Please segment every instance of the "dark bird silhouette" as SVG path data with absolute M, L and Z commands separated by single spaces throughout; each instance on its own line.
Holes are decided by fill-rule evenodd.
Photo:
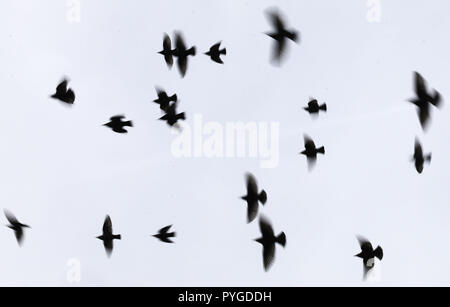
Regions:
M 7 225 L 7 227 L 13 230 L 15 234 L 16 239 L 19 245 L 22 245 L 23 240 L 24 236 L 24 228 L 31 228 L 30 226 L 20 223 L 16 217 L 10 212 L 6 210 L 4 212 L 7 219 L 10 224 L 11 225 Z
M 170 70 L 171 67 L 172 69 L 173 63 L 173 54 L 172 45 L 170 37 L 166 34 L 164 34 L 163 45 L 163 50 L 159 52 L 158 53 L 164 56 L 165 61 Z
M 273 60 L 276 62 L 280 62 L 286 50 L 287 41 L 288 39 L 297 42 L 299 38 L 299 33 L 295 30 L 287 30 L 284 22 L 278 10 L 271 10 L 267 12 L 267 16 L 274 29 L 274 32 L 265 33 L 276 41 L 273 50 Z
M 286 243 L 286 236 L 284 232 L 282 232 L 277 236 L 275 236 L 274 231 L 269 221 L 261 216 L 259 224 L 262 235 L 262 237 L 254 241 L 258 242 L 263 245 L 263 260 L 265 272 L 269 270 L 275 258 L 276 243 L 280 244 L 281 246 L 285 247 Z
M 121 115 L 117 115 L 110 118 L 110 122 L 107 123 L 102 126 L 105 126 L 111 128 L 114 132 L 124 134 L 129 132 L 123 127 L 133 127 L 133 125 L 132 121 L 124 121 L 125 116 Z
M 319 153 L 324 155 L 325 153 L 325 149 L 323 146 L 319 148 L 316 148 L 316 146 L 314 142 L 310 137 L 305 135 L 304 138 L 305 148 L 306 149 L 299 154 L 304 154 L 307 158 L 309 169 L 313 168 L 316 162 L 317 158 L 317 156 Z
M 156 88 L 158 99 L 154 100 L 154 102 L 160 105 L 160 109 L 164 111 L 166 111 L 170 105 L 171 102 L 177 102 L 178 99 L 176 94 L 172 95 L 173 96 L 168 96 L 166 92 L 163 90 L 159 88 Z
M 226 55 L 226 48 L 220 49 L 221 42 L 219 42 L 217 43 L 211 47 L 209 51 L 205 53 L 206 55 L 210 56 L 211 60 L 215 62 L 220 64 L 224 64 L 220 56 L 222 55 Z
M 416 170 L 420 175 L 423 171 L 425 162 L 430 163 L 432 158 L 432 154 L 430 153 L 426 155 L 424 155 L 422 147 L 418 139 L 416 139 L 415 144 L 415 149 L 414 154 L 412 160 L 415 164 Z
M 241 197 L 241 199 L 245 200 L 248 206 L 247 213 L 248 223 L 251 223 L 256 217 L 258 213 L 258 205 L 259 201 L 264 206 L 267 201 L 267 194 L 263 189 L 260 193 L 259 191 L 257 182 L 255 178 L 251 173 L 246 174 L 247 191 L 247 195 Z
M 103 235 L 96 237 L 100 240 L 102 240 L 107 254 L 109 257 L 112 253 L 114 244 L 113 243 L 114 240 L 121 240 L 121 235 L 114 235 L 113 232 L 112 222 L 110 217 L 111 216 L 107 215 L 104 222 L 103 229 Z
M 169 225 L 159 230 L 158 234 L 152 235 L 157 238 L 161 241 L 167 243 L 175 243 L 169 238 L 173 238 L 177 235 L 176 234 L 175 232 L 169 232 L 169 231 L 172 226 L 173 225 Z
M 361 252 L 354 256 L 363 259 L 364 274 L 364 278 L 366 277 L 368 272 L 374 267 L 375 263 L 375 257 L 379 259 L 381 261 L 383 258 L 383 249 L 379 246 L 374 250 L 371 243 L 368 240 L 361 236 L 357 236 L 357 239 L 359 243 L 361 250 Z
M 176 48 L 174 49 L 172 54 L 176 57 L 177 57 L 177 63 L 179 71 L 182 77 L 184 77 L 186 73 L 188 64 L 188 56 L 195 56 L 196 54 L 196 48 L 195 46 L 188 49 L 187 48 L 181 33 L 177 32 L 176 34 L 175 32 L 175 44 Z
M 325 103 L 321 105 L 319 105 L 318 101 L 315 99 L 311 99 L 308 104 L 308 106 L 303 109 L 305 110 L 311 114 L 317 114 L 321 111 L 326 112 L 327 110 L 327 106 Z
M 172 127 L 176 125 L 177 124 L 179 120 L 184 120 L 186 119 L 185 112 L 177 114 L 177 109 L 176 111 L 177 105 L 177 103 L 175 102 L 171 104 L 165 111 L 166 114 L 160 118 L 158 119 L 161 120 L 166 121 L 168 125 Z
M 74 91 L 70 88 L 68 88 L 68 81 L 69 80 L 65 79 L 57 86 L 56 91 L 57 92 L 50 97 L 53 98 L 65 103 L 69 105 L 73 105 L 75 100 L 75 95 Z
M 414 84 L 416 97 L 409 99 L 409 103 L 410 102 L 417 106 L 417 111 L 420 122 L 423 129 L 425 130 L 428 126 L 430 119 L 430 105 L 437 107 L 441 107 L 442 99 L 440 93 L 433 88 L 433 93 L 428 92 L 427 84 L 424 78 L 417 72 L 413 74 L 415 79 Z

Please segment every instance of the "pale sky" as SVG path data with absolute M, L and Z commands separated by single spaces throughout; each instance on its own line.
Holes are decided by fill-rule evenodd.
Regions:
M 433 111 L 433 122 L 427 134 L 422 132 L 414 107 L 405 101 L 413 95 L 412 71 L 419 71 L 447 100 L 450 45 L 448 39 L 450 1 L 442 0 L 423 1 L 415 0 L 381 1 L 381 22 L 368 23 L 366 0 L 335 1 L 331 0 L 300 1 L 160 0 L 147 1 L 81 0 L 81 22 L 69 24 L 65 0 L 2 0 L 0 6 L 0 111 L 4 118 L 0 123 L 0 187 L 0 203 L 31 227 L 20 249 L 10 228 L 0 228 L 1 255 L 0 285 L 119 286 L 262 286 L 361 285 L 362 263 L 352 256 L 360 251 L 354 235 L 361 234 L 383 247 L 381 285 L 450 284 L 450 197 L 444 185 L 450 181 L 450 145 L 450 114 L 447 107 Z M 175 158 L 170 149 L 175 136 L 166 124 L 156 119 L 162 115 L 154 102 L 156 84 L 179 96 L 179 110 L 186 112 L 188 125 L 198 113 L 208 122 L 278 122 L 280 126 L 280 164 L 274 169 L 262 169 L 258 159 Z M 284 231 L 287 236 L 287 249 L 278 248 L 275 263 L 269 273 L 263 271 L 261 246 L 252 240 L 260 235 L 257 223 L 246 224 L 246 206 L 239 198 L 245 193 L 244 173 L 251 171 L 268 194 L 268 202 L 261 212 L 271 220 L 276 232 Z M 271 39 L 263 34 L 271 29 L 263 11 L 275 5 L 285 14 L 289 26 L 301 31 L 301 44 L 289 44 L 290 54 L 282 67 L 270 64 Z M 160 54 L 163 34 L 182 30 L 188 45 L 196 45 L 199 54 L 191 60 L 186 77 L 182 80 L 175 69 L 169 72 Z M 304 132 L 327 149 L 312 172 L 308 172 L 305 158 L 297 154 L 302 150 Z M 111 216 L 115 232 L 123 235 L 108 260 L 102 245 L 98 239 L 106 213 Z M 69 77 L 78 98 L 70 109 L 49 98 L 63 76 Z M 410 161 L 416 136 L 420 138 L 426 152 L 433 151 L 433 161 L 419 177 Z M 112 115 L 124 114 L 135 123 L 128 135 L 118 135 L 102 126 Z M 314 121 L 302 108 L 311 96 L 327 103 L 329 111 Z M 221 67 L 202 54 L 220 39 L 228 52 Z M 165 245 L 150 236 L 169 223 L 178 234 L 175 245 Z M 73 285 L 67 281 L 67 260 L 77 258 L 81 265 L 81 282 Z

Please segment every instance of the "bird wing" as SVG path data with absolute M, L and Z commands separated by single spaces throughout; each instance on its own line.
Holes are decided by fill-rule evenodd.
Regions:
M 114 245 L 113 240 L 103 240 L 105 250 L 108 256 L 110 256 L 112 254 L 113 248 Z
M 219 49 L 221 44 L 221 42 L 219 42 L 217 43 L 210 48 L 210 52 L 213 53 L 219 53 Z
M 165 234 L 169 231 L 172 226 L 173 225 L 168 225 L 170 226 L 167 226 L 159 230 L 160 235 L 161 234 Z
M 221 58 L 219 53 L 214 53 L 211 57 L 211 59 L 215 62 L 220 64 L 224 64 L 223 60 Z
M 23 238 L 24 234 L 23 229 L 22 227 L 19 227 L 14 230 L 14 231 L 16 239 L 20 246 L 22 244 L 23 240 Z
M 176 49 L 178 49 L 178 51 L 182 51 L 186 50 L 186 46 L 182 35 L 180 32 L 176 32 L 175 35 L 175 41 Z
M 67 92 L 68 80 L 65 79 L 57 86 L 56 91 L 58 94 L 65 94 Z
M 164 34 L 163 45 L 163 50 L 166 51 L 170 51 L 172 49 L 172 45 L 171 40 L 168 34 L 166 33 Z
M 274 260 L 275 256 L 275 243 L 271 243 L 273 244 L 264 244 L 263 247 L 263 258 L 264 268 L 267 272 L 268 271 L 272 264 Z
M 4 213 L 9 223 L 13 225 L 18 224 L 20 224 L 16 217 L 9 211 L 8 210 L 4 210 Z
M 187 56 L 183 55 L 180 55 L 177 59 L 177 60 L 179 71 L 182 77 L 184 77 L 186 75 L 187 67 L 187 60 L 188 62 Z
M 312 99 L 308 104 L 309 107 L 317 107 L 318 105 L 318 101 L 316 99 Z
M 364 237 L 362 236 L 357 236 L 357 239 L 361 248 L 362 252 L 372 252 L 373 250 L 372 244 Z
M 103 234 L 106 235 L 111 235 L 113 234 L 112 223 L 111 219 L 109 215 L 107 215 L 104 222 L 103 229 Z
M 273 27 L 275 28 L 277 32 L 280 32 L 284 30 L 285 28 L 284 23 L 278 11 L 272 10 L 267 13 L 268 18 Z
M 125 117 L 124 115 L 117 115 L 110 118 L 111 121 L 120 121 L 126 118 Z
M 73 90 L 71 89 L 70 88 L 67 92 L 66 97 L 66 101 L 64 102 L 71 104 L 73 104 L 75 100 L 75 94 Z
M 258 211 L 258 201 L 256 198 L 255 200 L 249 201 L 247 201 L 248 204 L 247 215 L 248 220 L 247 218 L 248 223 L 250 223 L 257 217 Z
M 270 237 L 274 237 L 274 232 L 272 227 L 270 223 L 265 217 L 261 217 L 260 220 L 259 224 L 261 232 L 263 236 L 263 238 Z
M 314 142 L 309 136 L 305 135 L 304 136 L 305 149 L 309 151 L 310 149 L 311 151 L 316 149 L 316 146 Z
M 423 106 L 419 107 L 417 112 L 418 112 L 419 119 L 422 127 L 425 128 L 427 127 L 430 117 L 429 104 L 427 103 L 426 102 Z
M 427 92 L 426 83 L 423 77 L 420 73 L 416 72 L 415 73 L 415 91 L 418 97 L 423 98 L 423 97 Z
M 247 191 L 248 195 L 257 195 L 258 193 L 258 187 L 256 179 L 252 174 L 248 173 L 246 175 Z
M 170 238 L 166 237 L 162 237 L 159 239 L 163 242 L 168 243 L 174 243 Z
M 165 93 L 166 93 L 163 89 L 157 86 L 155 86 L 155 89 L 157 93 L 159 99 L 160 97 L 161 99 L 161 96 Z
M 420 140 L 416 139 L 415 144 L 415 149 L 414 156 L 415 158 L 419 158 L 423 157 L 423 151 L 422 146 L 419 141 Z

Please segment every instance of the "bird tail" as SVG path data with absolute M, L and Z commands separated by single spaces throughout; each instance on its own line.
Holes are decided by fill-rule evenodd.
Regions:
M 177 115 L 177 119 L 181 120 L 185 120 L 186 118 L 184 111 L 183 113 L 181 113 Z
M 326 112 L 327 110 L 327 105 L 326 104 L 322 104 L 319 108 L 321 110 Z
M 227 53 L 227 52 L 226 48 L 225 48 L 221 50 L 220 53 L 221 54 L 226 55 Z
M 267 193 L 263 190 L 262 190 L 258 197 L 259 201 L 264 205 L 267 201 Z
M 299 34 L 298 36 L 298 32 L 289 32 L 287 36 L 290 39 L 295 42 L 297 42 Z
M 283 246 L 284 248 L 286 245 L 286 236 L 284 232 L 281 232 L 276 239 L 276 242 Z
M 177 95 L 175 94 L 173 95 L 170 97 L 169 96 L 170 100 L 171 100 L 175 102 L 179 101 L 178 100 Z
M 124 123 L 126 125 L 130 127 L 133 127 L 133 122 L 132 121 L 128 121 Z
M 376 257 L 380 260 L 384 259 L 383 258 L 383 251 L 381 247 L 379 245 L 374 251 L 374 253 L 375 257 Z
M 195 56 L 196 54 L 196 47 L 194 46 L 187 50 L 187 54 L 190 55 Z
M 425 157 L 425 161 L 429 163 L 431 163 L 432 158 L 432 154 L 431 153 Z
M 317 150 L 318 153 L 325 154 L 325 149 L 323 146 L 319 148 Z
M 121 240 L 121 235 L 114 235 L 114 239 Z

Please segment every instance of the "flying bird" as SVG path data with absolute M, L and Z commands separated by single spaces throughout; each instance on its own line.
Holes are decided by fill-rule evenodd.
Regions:
M 383 258 L 383 249 L 379 246 L 374 250 L 371 243 L 365 238 L 361 236 L 357 236 L 357 239 L 359 243 L 361 250 L 361 252 L 354 256 L 363 259 L 364 275 L 364 277 L 366 277 L 368 272 L 375 266 L 375 257 L 379 259 L 381 261 Z
M 133 125 L 132 121 L 124 121 L 125 117 L 126 116 L 121 115 L 117 115 L 110 118 L 110 122 L 107 123 L 102 126 L 105 126 L 111 128 L 114 132 L 124 134 L 129 132 L 123 127 L 133 127 Z
M 221 55 L 226 55 L 226 48 L 220 49 L 221 42 L 219 42 L 217 43 L 211 47 L 209 51 L 205 53 L 206 55 L 210 56 L 211 60 L 215 62 L 220 64 L 224 64 L 223 60 L 221 59 Z
M 267 201 L 267 193 L 263 190 L 259 193 L 258 185 L 256 179 L 251 173 L 246 174 L 247 191 L 247 195 L 241 197 L 241 199 L 246 201 L 248 206 L 247 211 L 247 219 L 249 224 L 257 217 L 258 211 L 258 205 L 259 201 L 264 206 Z
M 173 65 L 173 53 L 171 40 L 169 36 L 170 35 L 164 34 L 163 45 L 163 50 L 159 52 L 158 53 L 164 56 L 165 61 L 170 70 L 171 69 Z
M 105 248 L 105 250 L 108 256 L 111 256 L 113 249 L 114 244 L 113 243 L 114 240 L 121 240 L 121 235 L 114 235 L 113 232 L 112 222 L 110 217 L 111 216 L 107 215 L 104 222 L 103 229 L 103 233 L 102 235 L 97 237 L 97 239 L 102 240 Z
M 429 92 L 426 82 L 422 75 L 415 71 L 414 76 L 414 84 L 416 97 L 409 99 L 409 103 L 410 102 L 417 106 L 417 111 L 420 122 L 423 129 L 425 130 L 428 126 L 430 119 L 430 105 L 432 105 L 439 108 L 441 106 L 442 100 L 441 94 L 436 90 L 434 88 L 432 93 Z
M 7 227 L 13 230 L 15 234 L 16 239 L 19 245 L 22 245 L 24 234 L 24 228 L 31 228 L 30 226 L 20 223 L 16 217 L 10 212 L 6 210 L 4 212 L 7 219 L 10 224 L 11 225 L 7 225 Z
M 158 97 L 154 102 L 160 105 L 160 109 L 164 111 L 166 111 L 170 105 L 171 102 L 177 102 L 178 99 L 176 94 L 169 96 L 167 95 L 166 91 L 163 90 L 159 88 L 156 88 L 157 93 Z
M 188 49 L 187 48 L 181 33 L 177 32 L 176 34 L 175 32 L 175 49 L 174 49 L 172 54 L 176 57 L 177 57 L 177 63 L 179 71 L 182 77 L 184 77 L 186 73 L 188 64 L 188 56 L 195 56 L 196 54 L 196 48 L 195 46 Z
M 261 238 L 254 240 L 259 243 L 263 245 L 263 259 L 264 267 L 265 271 L 268 271 L 273 263 L 275 257 L 276 243 L 280 244 L 281 246 L 285 247 L 286 243 L 286 236 L 284 232 L 282 232 L 277 236 L 275 236 L 274 231 L 269 221 L 263 217 L 261 217 L 259 223 L 260 229 L 262 234 Z
M 75 100 L 75 95 L 74 91 L 70 88 L 68 88 L 68 81 L 69 80 L 65 79 L 57 86 L 56 91 L 57 92 L 50 97 L 70 105 L 73 105 Z
M 314 142 L 310 137 L 305 135 L 304 137 L 305 149 L 305 150 L 300 153 L 306 156 L 310 171 L 314 166 L 315 164 L 317 159 L 317 155 L 320 154 L 324 155 L 325 153 L 325 149 L 323 146 L 319 148 L 316 148 L 316 146 Z
M 420 175 L 423 171 L 425 162 L 430 163 L 432 158 L 432 154 L 431 153 L 424 155 L 422 147 L 418 139 L 416 139 L 415 144 L 415 149 L 414 154 L 412 159 L 415 164 L 415 168 Z
M 179 120 L 184 120 L 186 119 L 185 112 L 177 114 L 177 109 L 176 111 L 177 105 L 177 103 L 175 102 L 171 104 L 165 111 L 166 114 L 160 118 L 158 119 L 161 120 L 166 121 L 168 125 L 172 127 L 176 125 L 177 124 Z
M 320 111 L 326 112 L 327 110 L 327 106 L 325 103 L 321 105 L 319 105 L 318 101 L 315 99 L 311 99 L 308 104 L 308 106 L 303 109 L 307 111 L 307 112 L 313 115 L 315 114 L 319 114 Z
M 161 241 L 167 243 L 175 243 L 169 238 L 173 238 L 177 235 L 176 234 L 175 232 L 169 232 L 169 231 L 172 226 L 173 225 L 169 225 L 159 230 L 158 234 L 153 235 L 154 237 L 159 239 Z
M 267 12 L 267 16 L 275 31 L 266 34 L 272 38 L 276 41 L 273 48 L 273 60 L 276 62 L 280 62 L 282 59 L 285 52 L 288 39 L 292 41 L 297 42 L 299 38 L 299 34 L 297 30 L 288 30 L 285 25 L 280 14 L 277 10 L 271 10 Z

